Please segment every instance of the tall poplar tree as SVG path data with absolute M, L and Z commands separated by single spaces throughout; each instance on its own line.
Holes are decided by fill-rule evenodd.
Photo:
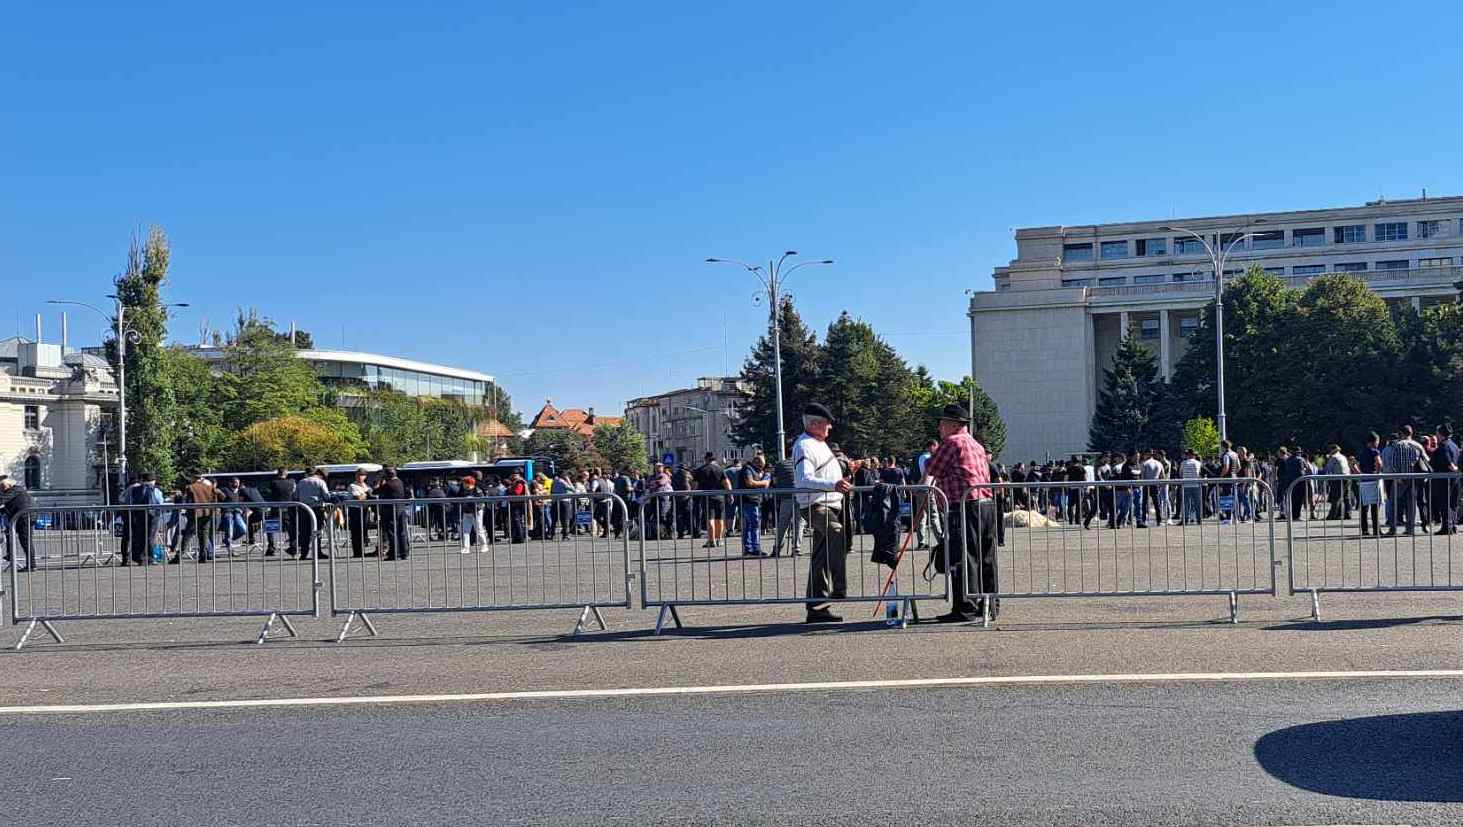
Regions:
M 129 474 L 155 472 L 160 480 L 171 481 L 187 469 L 177 468 L 174 461 L 174 434 L 177 411 L 174 381 L 167 356 L 164 352 L 168 314 L 161 297 L 170 262 L 170 245 L 161 227 L 153 226 L 148 230 L 145 240 L 134 235 L 129 248 L 125 270 L 115 281 L 115 295 L 123 308 L 124 328 L 127 332 L 126 355 L 127 444 L 126 455 Z M 114 337 L 105 344 L 115 371 L 119 354 L 113 321 Z

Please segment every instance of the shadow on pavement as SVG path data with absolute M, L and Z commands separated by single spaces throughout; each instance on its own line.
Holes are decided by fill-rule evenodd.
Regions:
M 1447 623 L 1463 621 L 1463 617 L 1455 616 L 1423 616 L 1417 617 L 1359 619 L 1328 621 L 1303 620 L 1262 627 L 1266 631 L 1342 631 L 1384 629 L 1434 622 Z
M 1392 715 L 1322 722 L 1291 727 L 1264 735 L 1253 748 L 1258 762 L 1271 776 L 1292 786 L 1326 795 L 1382 801 L 1431 802 L 1463 802 L 1463 711 Z

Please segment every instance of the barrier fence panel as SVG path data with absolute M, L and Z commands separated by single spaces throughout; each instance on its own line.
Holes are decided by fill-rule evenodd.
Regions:
M 1410 473 L 1406 474 L 1312 475 L 1288 482 L 1282 499 L 1289 557 L 1291 593 L 1310 592 L 1314 617 L 1320 617 L 1319 594 L 1326 592 L 1439 591 L 1463 590 L 1463 542 L 1456 534 L 1456 523 L 1463 473 Z
M 994 484 L 1003 530 L 997 554 L 999 583 L 996 597 L 1092 597 L 1228 595 L 1231 621 L 1238 621 L 1238 596 L 1276 594 L 1273 512 L 1268 484 L 1257 479 L 1156 480 L 1068 481 Z
M 60 643 L 61 636 L 53 624 L 61 621 L 193 617 L 266 616 L 256 642 L 263 643 L 278 620 L 291 636 L 296 634 L 289 616 L 318 616 L 319 568 L 313 555 L 294 555 L 295 547 L 308 548 L 317 528 L 317 515 L 301 503 L 256 503 L 219 505 L 191 504 L 38 507 L 19 513 L 5 532 L 13 624 L 28 623 L 16 647 L 21 649 L 38 624 Z
M 885 619 L 903 625 L 917 618 L 915 600 L 949 600 L 947 582 L 929 564 L 935 537 L 923 526 L 900 557 L 915 509 L 943 511 L 944 497 L 932 486 L 860 486 L 845 496 L 829 492 L 756 489 L 727 491 L 679 491 L 648 494 L 639 504 L 633 530 L 639 542 L 642 607 L 659 609 L 655 630 L 659 635 L 668 619 L 681 627 L 678 606 L 840 603 L 882 603 Z M 829 554 L 826 568 L 818 552 L 840 535 L 845 538 L 847 555 Z M 896 568 L 878 560 L 898 561 Z
M 538 496 L 345 501 L 333 507 L 328 524 L 332 550 L 329 565 L 332 616 L 347 616 L 337 640 L 344 641 L 358 617 L 369 634 L 378 634 L 370 615 L 394 613 L 485 612 L 539 609 L 580 609 L 575 635 L 591 617 L 605 630 L 601 607 L 629 608 L 628 508 L 615 494 L 585 494 Z

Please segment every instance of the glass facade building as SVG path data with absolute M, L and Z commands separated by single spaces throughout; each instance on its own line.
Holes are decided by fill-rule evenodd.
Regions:
M 488 375 L 460 369 L 365 353 L 318 351 L 300 351 L 299 356 L 309 362 L 324 383 L 347 391 L 351 388 L 395 391 L 409 396 L 445 399 L 476 406 L 492 405 L 495 379 Z

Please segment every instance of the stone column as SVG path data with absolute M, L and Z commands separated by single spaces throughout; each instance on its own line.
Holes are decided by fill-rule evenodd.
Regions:
M 1420 313 L 1421 311 L 1421 296 L 1412 296 L 1411 299 L 1411 304 L 1414 311 Z
M 1119 313 L 1120 319 L 1120 341 L 1124 341 L 1129 337 L 1130 331 L 1129 311 L 1122 311 Z
M 1160 375 L 1167 382 L 1170 378 L 1171 349 L 1170 344 L 1170 318 L 1168 309 L 1159 310 L 1160 327 L 1160 341 L 1159 345 L 1160 357 Z

